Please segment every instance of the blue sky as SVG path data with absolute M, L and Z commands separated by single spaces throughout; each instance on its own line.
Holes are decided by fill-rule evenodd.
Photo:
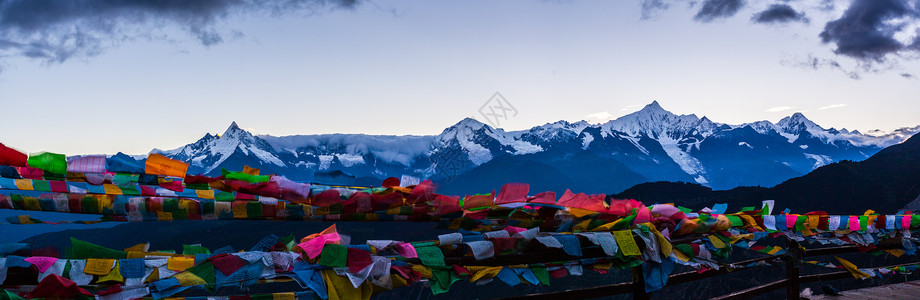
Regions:
M 290 1 L 298 6 L 215 0 L 185 3 L 166 1 L 153 6 L 129 2 L 112 8 L 98 1 L 70 1 L 67 8 L 41 1 L 8 1 L 0 4 L 0 102 L 5 112 L 0 121 L 0 142 L 27 152 L 49 151 L 68 154 L 125 152 L 138 155 L 154 148 L 171 149 L 192 142 L 207 132 L 221 132 L 233 121 L 258 133 L 276 135 L 326 133 L 435 134 L 465 117 L 482 119 L 477 110 L 497 91 L 519 112 L 499 126 L 513 131 L 560 120 L 602 122 L 634 111 L 655 100 L 673 113 L 704 115 L 717 122 L 736 124 L 761 120 L 776 121 L 798 110 L 823 127 L 890 130 L 920 124 L 920 45 L 917 0 L 795 1 L 712 0 L 698 1 L 353 1 Z

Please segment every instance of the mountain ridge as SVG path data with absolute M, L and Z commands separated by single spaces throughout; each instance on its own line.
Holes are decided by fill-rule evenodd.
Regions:
M 434 179 L 450 190 L 460 182 L 473 182 L 465 174 L 477 168 L 496 168 L 486 163 L 501 158 L 560 167 L 566 158 L 577 157 L 587 169 L 568 171 L 568 178 L 585 178 L 575 172 L 615 178 L 606 182 L 618 187 L 636 181 L 691 181 L 719 189 L 748 185 L 772 186 L 792 177 L 803 175 L 823 165 L 844 160 L 862 161 L 910 132 L 920 131 L 920 126 L 885 135 L 870 135 L 848 130 L 824 129 L 798 112 L 775 123 L 762 121 L 733 125 L 715 122 L 705 116 L 672 114 L 655 101 L 637 111 L 604 123 L 558 121 L 519 131 L 506 131 L 467 117 L 436 135 L 415 136 L 344 134 L 299 135 L 286 136 L 253 135 L 233 122 L 222 135 L 207 134 L 197 141 L 176 149 L 151 151 L 191 163 L 190 172 L 215 175 L 223 168 L 240 168 L 245 164 L 303 181 L 311 180 L 315 172 L 341 171 L 374 184 L 386 177 L 405 175 Z M 606 166 L 621 170 L 620 174 L 610 174 L 591 165 Z M 499 167 L 496 179 L 513 171 Z M 562 185 L 549 185 L 544 187 L 548 190 L 562 189 Z M 489 182 L 489 186 L 500 186 L 500 182 Z M 508 161 L 505 165 L 521 165 Z

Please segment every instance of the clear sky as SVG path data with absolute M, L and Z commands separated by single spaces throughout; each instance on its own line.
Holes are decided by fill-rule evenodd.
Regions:
M 655 100 L 672 113 L 705 115 L 714 121 L 731 124 L 780 119 L 798 110 L 823 127 L 890 130 L 920 124 L 920 25 L 920 0 L 795 1 L 715 0 L 693 1 L 291 1 L 284 4 L 214 1 L 135 2 L 68 1 L 66 7 L 41 1 L 7 1 L 0 4 L 0 142 L 26 152 L 48 151 L 67 154 L 117 153 L 141 154 L 154 148 L 171 149 L 195 141 L 207 132 L 222 132 L 233 121 L 255 133 L 277 135 L 331 133 L 434 135 L 465 117 L 483 118 L 478 111 L 497 91 L 519 112 L 499 125 L 507 130 L 518 130 L 559 120 L 600 122 L 630 113 Z

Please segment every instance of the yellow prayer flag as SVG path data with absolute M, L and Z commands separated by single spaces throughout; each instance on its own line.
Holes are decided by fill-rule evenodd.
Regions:
M 379 215 L 375 213 L 369 213 L 365 215 L 365 220 L 368 221 L 379 221 Z M 459 217 L 458 219 L 460 219 Z
M 117 282 L 124 283 L 125 281 L 124 277 L 122 276 L 120 272 L 120 268 L 118 263 L 116 260 L 114 268 L 109 272 L 109 274 L 102 276 L 96 281 L 99 282 L 104 282 L 108 281 L 113 282 Z
M 591 219 L 587 219 L 577 224 L 573 227 L 573 232 L 586 232 L 589 225 L 592 221 Z
M 246 219 L 248 214 L 247 215 L 247 211 L 246 204 L 244 203 L 234 203 L 232 207 L 232 209 L 233 215 L 235 219 Z
M 86 260 L 86 265 L 84 268 L 83 272 L 87 274 L 96 275 L 106 275 L 110 273 L 115 263 L 115 259 L 100 259 L 90 258 Z
M 32 180 L 28 179 L 14 179 L 15 184 L 18 190 L 33 190 Z
M 113 184 L 103 184 L 103 187 L 106 194 L 111 195 L 121 195 L 123 194 L 121 189 L 117 186 Z
M 274 293 L 272 294 L 273 300 L 296 300 L 296 294 L 293 292 L 288 292 L 286 293 Z
M 209 199 L 213 200 L 214 198 L 214 190 L 195 190 L 198 197 L 199 198 L 205 199 Z
M 814 215 L 807 215 L 806 218 L 806 222 L 805 220 L 804 227 L 807 229 L 817 229 L 818 227 L 820 216 Z
M 473 275 L 469 280 L 470 282 L 474 282 L 481 279 L 487 279 L 494 278 L 502 269 L 501 265 L 496 267 L 487 267 L 480 270 L 474 273 Z
M 623 230 L 621 231 L 614 231 L 613 234 L 621 252 L 626 256 L 632 256 L 641 255 L 641 252 L 632 235 L 632 232 L 628 230 Z
M 172 213 L 168 212 L 158 211 L 156 211 L 156 213 L 158 220 L 163 221 L 171 221 L 173 220 Z
M 41 211 L 41 206 L 37 198 L 31 197 L 24 197 L 24 205 L 26 210 Z
M 321 271 L 326 284 L 329 300 L 337 300 L 346 299 L 350 300 L 355 299 L 360 299 L 365 300 L 370 299 L 373 289 L 369 281 L 364 281 L 356 290 L 347 277 L 337 275 L 334 270 L 328 269 Z
M 669 240 L 662 235 L 653 224 L 649 223 L 645 223 L 648 225 L 650 231 L 655 234 L 661 250 L 662 254 L 666 257 L 670 256 L 672 252 L 672 246 Z
M 621 218 L 611 222 L 598 226 L 591 230 L 592 232 L 609 231 L 619 222 L 624 219 Z
M 141 243 L 124 249 L 124 251 L 128 252 L 133 251 L 145 252 L 149 250 L 149 243 Z
M 889 249 L 884 251 L 896 257 L 900 257 L 901 256 L 905 253 L 903 250 L 899 249 Z
M 151 274 L 145 279 L 144 283 L 151 283 L 160 279 L 159 276 L 158 268 L 153 268 Z
M 208 283 L 205 280 L 194 274 L 190 272 L 181 272 L 172 276 L 177 279 L 181 286 L 189 286 L 204 285 Z
M 782 248 L 777 246 L 773 246 L 772 250 L 768 251 L 767 254 L 772 255 L 773 255 L 781 250 L 782 250 Z
M 725 243 L 719 238 L 712 235 L 711 235 L 706 238 L 712 243 L 714 247 L 721 249 L 726 247 Z
M 193 266 L 194 266 L 194 258 L 186 257 L 170 257 L 167 262 L 167 269 L 175 271 L 183 271 Z
M 19 215 L 18 218 L 20 224 L 33 224 L 29 215 Z
M 672 251 L 672 254 L 676 257 L 682 261 L 686 262 L 690 260 L 690 258 L 686 256 L 683 252 L 679 251 Z
M 411 268 L 412 270 L 416 271 L 420 274 L 422 278 L 429 279 L 433 278 L 433 274 L 432 270 L 428 267 L 423 265 L 412 265 Z
M 854 278 L 871 278 L 869 277 L 871 276 L 866 273 L 859 270 L 858 269 L 855 265 L 848 261 L 838 257 L 835 257 L 842 266 L 854 276 Z
M 591 214 L 598 213 L 595 211 L 585 209 L 570 207 L 566 209 L 569 210 L 567 211 L 576 217 L 580 218 Z
M 181 177 L 185 177 L 189 164 L 181 161 L 171 159 L 160 154 L 151 153 L 148 157 L 145 164 L 145 173 L 149 174 L 170 176 Z

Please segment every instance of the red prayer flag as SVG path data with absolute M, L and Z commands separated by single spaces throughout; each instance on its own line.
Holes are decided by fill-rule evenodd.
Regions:
M 382 183 L 382 186 L 386 188 L 397 186 L 397 188 L 400 184 L 400 179 L 395 177 L 388 177 L 390 178 L 386 178 Z
M 529 184 L 525 183 L 506 183 L 501 189 L 495 201 L 495 204 L 500 204 L 520 202 L 526 202 L 527 198 L 527 194 L 529 191 Z
M 372 260 L 370 252 L 364 250 L 352 248 L 347 248 L 347 266 L 350 272 L 354 273 L 358 273 L 372 263 Z
M 527 202 L 534 203 L 551 204 L 555 204 L 556 202 L 556 193 L 554 192 L 549 191 L 547 192 L 543 192 L 536 195 L 532 197 L 527 197 Z
M 1 143 L 0 144 L 0 165 L 16 166 L 21 167 L 27 167 L 28 156 L 24 153 L 8 147 Z
M 601 194 L 588 196 L 590 195 L 582 193 L 575 194 L 567 189 L 557 202 L 557 205 L 568 207 L 584 209 L 599 212 L 606 212 L 607 208 L 604 204 L 604 199 L 605 195 Z

